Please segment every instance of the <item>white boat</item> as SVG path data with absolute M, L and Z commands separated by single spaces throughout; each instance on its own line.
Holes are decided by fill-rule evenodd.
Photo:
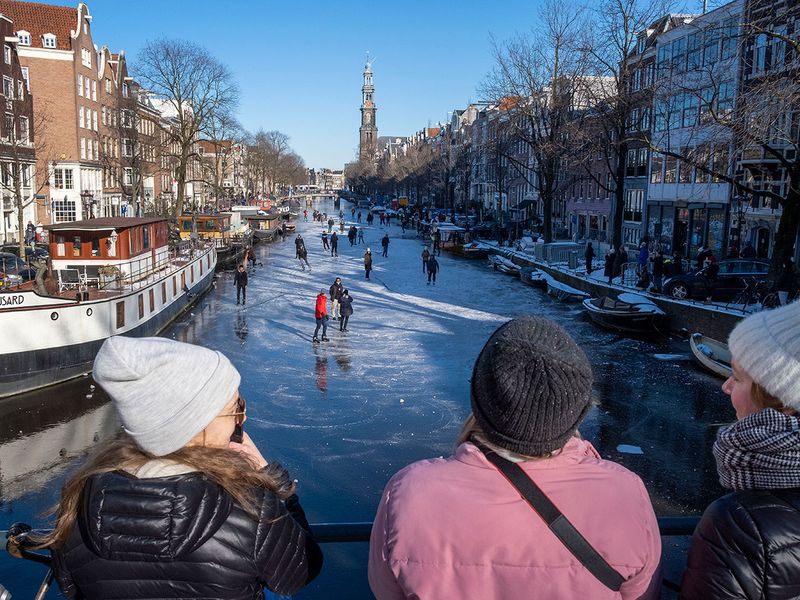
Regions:
M 520 278 L 522 282 L 533 287 L 544 289 L 547 287 L 547 281 L 549 276 L 537 269 L 529 267 L 522 267 L 520 270 Z
M 547 293 L 552 296 L 562 301 L 569 302 L 579 302 L 590 297 L 589 294 L 577 289 L 557 281 L 550 276 L 547 276 Z
M 502 256 L 496 255 L 491 255 L 488 260 L 493 265 L 493 269 L 514 276 L 518 276 L 520 272 L 520 266 L 514 263 L 510 260 Z
M 218 256 L 212 239 L 193 246 L 187 242 L 172 250 L 168 245 L 168 222 L 161 218 L 110 217 L 49 225 L 51 263 L 49 291 L 37 290 L 35 281 L 0 292 L 0 329 L 3 333 L 0 348 L 0 398 L 65 381 L 90 371 L 95 355 L 105 339 L 113 335 L 126 335 L 138 337 L 157 335 L 180 315 L 189 309 L 212 284 Z
M 689 340 L 690 347 L 697 362 L 706 369 L 719 376 L 726 379 L 732 375 L 732 368 L 731 363 L 732 359 L 730 351 L 726 343 L 707 337 L 700 333 L 693 333 Z

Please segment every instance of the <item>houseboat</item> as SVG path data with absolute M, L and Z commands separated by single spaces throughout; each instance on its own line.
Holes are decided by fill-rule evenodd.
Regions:
M 168 222 L 160 218 L 110 217 L 48 225 L 51 265 L 45 287 L 32 282 L 0 291 L 0 330 L 3 334 L 0 344 L 0 398 L 61 382 L 89 372 L 96 354 L 105 339 L 113 335 L 155 336 L 192 305 L 211 286 L 217 261 L 217 253 L 213 242 L 183 243 L 175 250 L 168 245 Z
M 264 213 L 260 211 L 262 214 L 249 215 L 246 217 L 249 228 L 253 236 L 255 241 L 272 241 L 276 235 L 277 229 L 280 225 L 277 221 L 277 215 L 272 213 Z
M 188 240 L 194 239 L 210 241 L 215 245 L 218 258 L 218 268 L 231 267 L 243 258 L 245 243 L 242 239 L 236 238 L 231 227 L 231 215 L 223 213 L 209 214 L 188 213 L 177 217 L 181 240 Z

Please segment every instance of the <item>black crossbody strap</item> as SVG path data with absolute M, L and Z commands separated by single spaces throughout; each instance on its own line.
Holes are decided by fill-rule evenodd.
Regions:
M 564 545 L 600 582 L 613 591 L 618 591 L 626 579 L 612 567 L 608 563 L 581 534 L 551 501 L 547 496 L 523 470 L 520 466 L 502 457 L 487 447 L 473 440 L 471 441 L 480 449 L 489 461 L 498 469 L 545 522 L 551 530 Z

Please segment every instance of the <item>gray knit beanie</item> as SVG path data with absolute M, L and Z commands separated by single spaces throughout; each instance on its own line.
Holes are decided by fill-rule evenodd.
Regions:
M 94 361 L 93 378 L 110 396 L 124 429 L 142 449 L 156 456 L 163 456 L 181 448 L 206 427 L 224 408 L 239 387 L 240 375 L 228 359 L 219 352 L 198 346 L 156 337 L 144 338 L 114 336 L 105 341 Z
M 525 455 L 543 455 L 561 448 L 574 433 L 591 406 L 592 371 L 586 355 L 572 338 L 562 327 L 547 319 L 539 317 L 522 317 L 504 324 L 492 334 L 476 360 L 471 381 L 471 402 L 473 413 L 488 441 L 508 450 Z
M 781 401 L 784 406 L 800 411 L 800 301 L 796 301 L 788 305 L 774 310 L 767 310 L 756 313 L 746 318 L 737 325 L 729 336 L 729 347 L 733 357 L 750 377 L 770 394 Z

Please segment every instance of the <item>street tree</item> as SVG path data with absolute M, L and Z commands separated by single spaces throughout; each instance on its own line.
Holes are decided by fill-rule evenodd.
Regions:
M 182 215 L 187 180 L 191 163 L 196 157 L 196 142 L 206 136 L 215 119 L 235 113 L 239 98 L 239 89 L 229 68 L 215 58 L 204 48 L 191 42 L 168 39 L 149 41 L 142 50 L 134 69 L 137 80 L 157 98 L 161 99 L 169 108 L 171 126 L 164 131 L 175 153 L 174 159 L 177 184 L 176 215 Z

